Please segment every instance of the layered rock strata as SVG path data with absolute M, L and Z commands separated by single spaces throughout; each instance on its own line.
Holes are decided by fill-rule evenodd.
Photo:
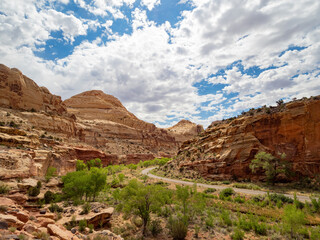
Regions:
M 233 179 L 238 179 L 263 178 L 263 175 L 253 175 L 249 167 L 249 165 L 257 152 L 264 151 L 274 154 L 279 153 L 285 153 L 288 161 L 292 164 L 292 170 L 296 173 L 295 177 L 303 176 L 314 177 L 320 173 L 320 96 L 291 102 L 273 109 L 273 111 L 268 114 L 258 109 L 255 114 L 226 121 L 215 122 L 210 125 L 207 130 L 195 138 L 184 143 L 179 150 L 177 158 L 166 166 L 164 170 L 174 172 L 176 168 L 178 171 L 190 176 L 200 176 L 210 180 Z

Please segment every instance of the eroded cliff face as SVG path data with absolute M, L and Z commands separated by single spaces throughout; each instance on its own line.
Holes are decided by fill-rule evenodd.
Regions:
M 296 177 L 303 176 L 313 177 L 320 173 L 320 96 L 312 98 L 294 101 L 282 106 L 281 109 L 271 111 L 269 114 L 257 111 L 253 116 L 240 117 L 230 121 L 222 121 L 213 123 L 199 136 L 184 143 L 179 150 L 178 157 L 164 168 L 172 172 L 176 170 L 190 176 L 200 176 L 210 180 L 263 178 L 264 177 L 252 174 L 249 165 L 257 152 L 262 151 L 270 152 L 274 154 L 279 152 L 287 154 L 287 160 L 292 163 L 293 170 L 296 174 Z
M 25 76 L 17 69 L 13 68 L 11 69 L 0 63 L 0 106 L 3 107 L 25 110 L 29 110 L 42 111 L 53 114 L 60 114 L 66 113 L 66 108 L 62 101 L 60 96 L 52 95 L 49 90 L 44 87 L 39 87 L 34 81 L 29 78 Z
M 79 94 L 63 102 L 59 96 L 52 95 L 46 88 L 40 87 L 32 80 L 23 75 L 19 70 L 9 68 L 0 64 L 0 179 L 17 178 L 23 178 L 33 176 L 44 176 L 49 166 L 57 168 L 59 175 L 74 170 L 77 158 L 86 161 L 96 158 L 100 158 L 105 166 L 111 164 L 127 164 L 152 159 L 156 157 L 169 157 L 175 155 L 180 144 L 187 138 L 197 134 L 192 123 L 184 124 L 184 132 L 177 132 L 173 134 L 165 129 L 159 129 L 153 124 L 142 121 L 127 110 L 118 99 L 101 91 L 90 91 Z
M 176 140 L 182 143 L 187 140 L 191 139 L 199 134 L 204 131 L 204 129 L 202 125 L 195 124 L 188 120 L 181 120 L 175 125 L 166 129 L 169 133 L 170 135 L 174 136 Z

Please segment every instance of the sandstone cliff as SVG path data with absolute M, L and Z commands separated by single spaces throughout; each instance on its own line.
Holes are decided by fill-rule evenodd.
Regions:
M 253 175 L 250 170 L 249 165 L 257 152 L 262 151 L 270 152 L 274 154 L 278 152 L 286 153 L 288 161 L 292 163 L 293 170 L 296 174 L 296 177 L 303 176 L 314 177 L 320 173 L 320 96 L 287 103 L 281 106 L 265 109 L 250 110 L 250 114 L 243 114 L 244 116 L 233 119 L 211 123 L 207 130 L 195 138 L 184 143 L 179 150 L 177 158 L 166 166 L 165 169 L 172 172 L 176 170 L 192 177 L 199 176 L 212 180 L 261 178 L 263 176 Z
M 191 139 L 199 134 L 204 131 L 204 130 L 202 125 L 198 125 L 188 120 L 181 120 L 175 125 L 166 129 L 171 135 L 175 137 L 176 140 L 182 143 L 183 142 L 187 140 Z
M 118 99 L 101 91 L 90 91 L 79 94 L 63 102 L 60 97 L 51 94 L 47 89 L 40 87 L 32 80 L 23 75 L 19 70 L 0 65 L 0 145 L 0 179 L 15 177 L 43 176 L 49 166 L 56 167 L 60 175 L 75 169 L 76 159 L 87 160 L 100 157 L 104 165 L 124 163 L 137 163 L 141 160 L 148 160 L 158 157 L 169 157 L 175 155 L 179 146 L 184 140 L 197 134 L 196 125 L 189 122 L 180 127 L 178 131 L 174 133 L 169 130 L 158 128 L 153 124 L 142 121 L 127 110 Z
M 29 78 L 25 76 L 17 69 L 13 68 L 11 69 L 0 63 L 0 106 L 3 107 L 33 111 L 43 111 L 49 113 L 53 113 L 62 114 L 66 112 L 66 108 L 62 102 L 61 97 L 51 94 L 47 88 L 43 87 L 39 87 L 34 81 Z

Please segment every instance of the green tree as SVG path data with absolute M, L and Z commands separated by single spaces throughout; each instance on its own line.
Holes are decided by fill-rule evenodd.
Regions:
M 76 171 L 82 171 L 87 169 L 87 167 L 85 163 L 81 160 L 77 160 L 76 165 Z
M 267 182 L 274 184 L 279 174 L 282 173 L 289 175 L 289 165 L 287 161 L 285 161 L 286 156 L 287 155 L 283 153 L 278 156 L 274 156 L 269 153 L 264 152 L 260 152 L 255 155 L 255 158 L 251 161 L 250 168 L 251 169 L 253 173 L 255 173 L 257 169 L 262 169 L 266 172 L 265 173 L 267 180 Z
M 144 184 L 140 182 L 133 178 L 128 184 L 120 193 L 121 202 L 118 207 L 122 209 L 127 213 L 132 213 L 142 218 L 143 224 L 143 235 L 147 234 L 146 233 L 146 228 L 150 220 L 150 212 L 158 210 L 165 201 L 166 192 L 167 190 L 160 186 L 154 186 L 149 185 L 145 186 Z
M 288 228 L 290 232 L 291 238 L 294 238 L 295 233 L 301 228 L 301 225 L 305 224 L 306 220 L 306 217 L 304 213 L 299 209 L 298 209 L 293 205 L 287 205 L 284 209 L 283 221 L 286 228 Z
M 89 190 L 89 194 L 91 193 L 93 197 L 93 200 L 94 202 L 97 195 L 100 191 L 102 191 L 106 184 L 106 175 L 102 170 L 95 167 L 92 167 L 89 176 L 89 184 L 88 188 L 91 190 Z

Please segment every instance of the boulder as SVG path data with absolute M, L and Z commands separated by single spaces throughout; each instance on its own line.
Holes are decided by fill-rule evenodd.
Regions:
M 24 225 L 25 224 L 21 221 L 17 219 L 17 217 L 10 215 L 4 214 L 0 214 L 0 222 L 6 222 L 10 227 L 14 227 L 18 229 L 21 229 Z
M 54 224 L 55 222 L 54 220 L 49 218 L 43 217 L 38 217 L 37 220 L 41 227 L 47 227 L 48 224 Z
M 9 211 L 8 214 L 15 216 L 21 221 L 25 223 L 28 222 L 29 218 L 29 213 L 25 211 L 21 210 L 16 210 L 18 211 Z
M 16 194 L 8 195 L 7 197 L 15 201 L 17 204 L 22 205 L 28 200 L 28 197 L 26 195 L 19 193 L 14 193 Z
M 28 223 L 24 225 L 23 230 L 28 233 L 32 234 L 33 232 L 37 232 L 38 227 L 33 224 L 35 223 Z
M 49 224 L 47 227 L 49 234 L 58 237 L 63 240 L 69 240 L 73 239 L 74 240 L 78 240 L 79 238 L 74 235 L 69 231 L 62 226 L 60 225 L 53 224 Z

